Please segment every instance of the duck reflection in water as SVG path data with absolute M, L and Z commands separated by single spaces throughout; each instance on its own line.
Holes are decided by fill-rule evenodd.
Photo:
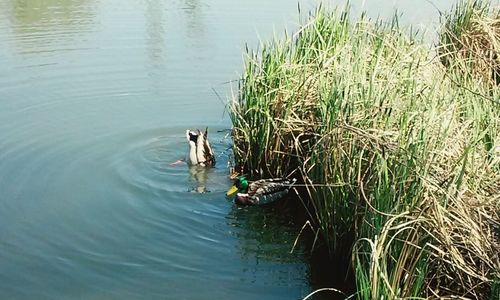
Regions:
M 194 180 L 195 184 L 194 188 L 189 187 L 191 192 L 204 193 L 209 192 L 206 187 L 208 176 L 211 170 L 208 168 L 197 165 L 190 165 L 189 168 L 190 181 Z

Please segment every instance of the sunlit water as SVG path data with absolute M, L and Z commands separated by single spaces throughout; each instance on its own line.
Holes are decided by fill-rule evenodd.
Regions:
M 180 0 L 176 1 L 60 0 L 0 0 L 0 299 L 48 299 L 69 298 L 104 299 L 301 299 L 314 288 L 303 247 L 289 253 L 302 224 L 293 224 L 282 208 L 239 208 L 223 197 L 229 183 L 227 166 L 230 142 L 224 130 L 231 127 L 223 105 L 230 92 L 230 81 L 238 78 L 245 42 L 255 47 L 259 38 L 266 40 L 285 27 L 294 28 L 297 18 L 297 1 Z M 170 163 L 184 157 L 186 152 L 185 129 L 209 126 L 209 135 L 218 159 L 216 168 L 205 170 Z M 428 2 L 410 1 L 388 2 L 381 8 L 378 1 L 366 1 L 365 6 L 373 17 L 391 15 L 395 2 L 406 15 L 405 22 L 415 24 L 436 22 L 438 13 Z M 312 9 L 315 1 L 301 2 L 302 10 Z M 453 1 L 439 1 L 440 10 L 449 7 Z M 356 12 L 362 5 L 353 3 Z

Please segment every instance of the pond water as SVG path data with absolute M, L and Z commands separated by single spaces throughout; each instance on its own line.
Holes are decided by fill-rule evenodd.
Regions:
M 301 299 L 316 287 L 304 247 L 289 253 L 302 224 L 294 224 L 288 215 L 286 205 L 264 208 L 239 208 L 223 197 L 229 183 L 227 173 L 230 121 L 224 112 L 231 81 L 237 79 L 241 69 L 245 43 L 255 48 L 259 38 L 266 40 L 285 27 L 294 28 L 297 20 L 297 1 L 231 0 L 133 0 L 0 0 L 0 299 L 48 299 L 71 298 L 96 299 Z M 204 170 L 169 164 L 184 157 L 187 150 L 185 129 L 209 126 L 209 135 L 218 159 L 216 169 Z M 396 5 L 405 15 L 405 22 L 419 24 L 437 21 L 437 11 L 430 3 L 420 1 L 364 1 L 371 15 L 390 15 Z M 301 6 L 305 11 L 314 8 L 316 1 L 302 1 Z M 455 1 L 439 1 L 440 10 L 448 7 Z M 353 5 L 358 12 L 362 5 Z

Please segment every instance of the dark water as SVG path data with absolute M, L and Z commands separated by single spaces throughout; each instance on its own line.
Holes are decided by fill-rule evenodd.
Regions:
M 297 1 L 180 0 L 176 1 L 144 0 L 0 0 L 0 299 L 138 299 L 301 299 L 317 285 L 302 247 L 290 255 L 290 250 L 301 224 L 293 224 L 283 206 L 266 208 L 237 208 L 223 197 L 229 183 L 227 176 L 228 148 L 232 142 L 220 131 L 231 126 L 224 112 L 224 103 L 230 93 L 229 81 L 238 79 L 245 41 L 255 47 L 259 37 L 265 40 L 284 27 L 294 28 L 297 15 Z M 218 163 L 215 169 L 201 170 L 184 165 L 170 166 L 171 162 L 184 157 L 187 150 L 184 129 L 209 126 L 211 141 L 217 154 Z M 407 13 L 407 23 L 436 19 L 436 10 L 427 2 L 405 1 L 393 2 L 365 1 L 371 15 L 390 15 L 395 2 Z M 316 1 L 304 1 L 302 10 L 311 9 Z M 455 1 L 440 1 L 440 9 Z M 203 188 L 210 192 L 200 194 L 194 191 Z

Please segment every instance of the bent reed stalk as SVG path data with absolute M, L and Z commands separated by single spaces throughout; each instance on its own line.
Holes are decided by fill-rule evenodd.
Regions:
M 478 85 L 454 68 L 445 68 L 436 57 L 437 50 L 426 46 L 419 35 L 400 29 L 396 17 L 389 23 L 369 21 L 364 15 L 354 20 L 347 11 L 329 11 L 320 7 L 306 19 L 297 33 L 261 45 L 259 51 L 248 50 L 244 73 L 236 96 L 231 103 L 235 162 L 242 172 L 255 178 L 296 176 L 306 187 L 297 189 L 311 223 L 318 229 L 331 254 L 352 260 L 357 286 L 356 297 L 360 299 L 464 297 L 480 299 L 496 299 L 499 290 L 500 262 L 500 104 L 485 99 L 499 99 L 497 85 Z M 448 56 L 455 61 L 461 56 Z

